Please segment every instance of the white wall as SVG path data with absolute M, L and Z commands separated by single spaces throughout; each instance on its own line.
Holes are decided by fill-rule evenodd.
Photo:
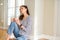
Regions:
M 60 0 L 56 1 L 58 2 L 57 5 L 57 18 L 58 16 L 57 21 L 57 36 L 60 36 Z
M 37 26 L 36 27 L 37 31 L 36 34 L 38 35 L 42 34 L 43 28 L 43 18 L 44 6 L 44 0 L 35 0 L 35 17 L 36 21 L 35 21 Z
M 44 14 L 43 23 L 43 32 L 44 34 L 53 35 L 54 33 L 54 13 L 55 15 L 54 10 L 54 0 L 44 0 L 44 12 L 43 16 Z
M 60 0 L 56 0 L 57 4 L 56 3 L 57 8 L 56 6 L 57 10 L 57 21 L 56 32 L 56 38 L 57 36 L 56 40 L 60 40 Z

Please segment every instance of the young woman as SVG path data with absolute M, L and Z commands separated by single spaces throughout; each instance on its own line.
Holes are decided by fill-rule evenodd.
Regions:
M 19 18 L 20 19 L 14 18 L 13 18 L 11 23 L 8 29 L 7 33 L 8 35 L 7 36 L 7 40 L 9 40 L 10 35 L 13 33 L 16 38 L 16 40 L 28 40 L 28 38 L 31 33 L 31 27 L 32 23 L 29 12 L 28 7 L 25 5 L 20 6 L 20 10 L 19 8 L 21 14 Z

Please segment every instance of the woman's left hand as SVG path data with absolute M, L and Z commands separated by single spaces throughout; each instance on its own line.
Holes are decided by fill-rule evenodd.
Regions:
M 19 27 L 23 30 L 26 28 L 23 26 Z

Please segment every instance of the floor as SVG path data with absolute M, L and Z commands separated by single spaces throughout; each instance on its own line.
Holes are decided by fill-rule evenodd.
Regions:
M 35 37 L 39 39 L 37 40 L 55 40 L 56 39 L 56 37 L 44 34 L 40 34 L 42 35 L 38 35 L 38 38 L 37 36 Z M 1 29 L 0 27 L 0 40 L 6 40 L 6 34 L 7 30 L 5 29 Z M 60 39 L 60 38 L 57 38 L 58 40 Z M 12 35 L 11 39 L 13 37 Z M 33 39 L 33 37 L 30 38 Z M 35 39 L 35 38 L 34 37 L 34 39 Z
M 6 40 L 6 29 L 1 29 L 0 27 L 0 40 Z

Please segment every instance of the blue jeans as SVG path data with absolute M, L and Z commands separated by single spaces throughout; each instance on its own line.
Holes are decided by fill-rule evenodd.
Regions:
M 24 35 L 20 35 L 19 32 L 20 30 L 18 26 L 15 22 L 11 22 L 11 23 L 8 29 L 7 33 L 10 35 L 13 33 L 16 38 L 16 40 L 27 40 L 25 36 Z

